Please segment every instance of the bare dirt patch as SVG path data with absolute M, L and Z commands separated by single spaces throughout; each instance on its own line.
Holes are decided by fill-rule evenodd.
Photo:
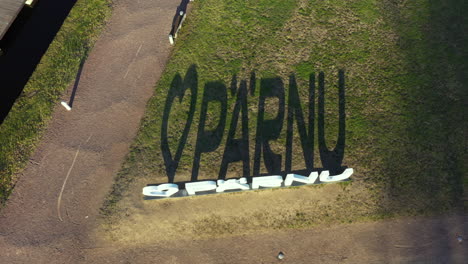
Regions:
M 189 236 L 182 240 L 168 241 L 143 245 L 135 245 L 130 242 L 122 244 L 118 243 L 86 250 L 86 261 L 98 263 L 154 263 L 278 263 L 277 254 L 281 251 L 285 253 L 284 263 L 306 264 L 312 263 L 465 263 L 468 259 L 468 243 L 457 243 L 457 235 L 467 231 L 467 218 L 461 215 L 448 216 L 405 218 L 384 221 L 334 225 L 330 227 L 323 225 L 317 228 L 276 231 L 260 234 L 244 235 L 213 239 L 192 240 Z M 159 233 L 148 231 L 147 236 L 158 237 Z M 244 225 L 247 229 L 251 222 L 245 222 Z
M 326 226 L 356 219 L 365 218 L 376 210 L 376 205 L 370 203 L 365 206 L 355 206 L 356 200 L 363 200 L 363 191 L 341 184 L 306 186 L 222 194 L 154 200 L 143 200 L 139 192 L 141 186 L 137 183 L 130 188 L 132 194 L 122 200 L 119 204 L 118 211 L 105 222 L 99 236 L 108 238 L 108 240 L 125 244 L 145 244 L 182 239 L 200 239 L 226 237 L 232 235 L 262 233 L 291 228 L 301 228 L 322 225 Z M 349 197 L 356 197 L 354 200 L 342 199 L 345 194 Z M 335 212 L 331 207 L 340 207 Z M 154 236 L 150 234 L 159 234 Z

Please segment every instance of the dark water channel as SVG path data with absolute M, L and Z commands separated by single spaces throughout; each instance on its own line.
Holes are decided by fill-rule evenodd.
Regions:
M 33 8 L 24 7 L 13 24 L 0 42 L 0 46 L 4 52 L 0 59 L 0 125 L 8 114 L 14 103 L 21 93 L 25 85 L 45 52 L 68 15 L 76 0 L 38 0 Z

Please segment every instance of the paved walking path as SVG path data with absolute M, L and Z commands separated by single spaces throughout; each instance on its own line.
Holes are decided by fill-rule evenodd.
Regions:
M 88 233 L 93 227 L 101 205 L 113 182 L 113 178 L 118 171 L 131 142 L 136 133 L 147 102 L 170 54 L 168 35 L 179 0 L 117 0 L 110 21 L 85 62 L 71 113 L 58 104 L 45 136 L 19 180 L 6 206 L 0 213 L 0 263 L 67 263 L 83 260 L 83 248 L 93 244 L 93 239 L 88 237 Z M 68 95 L 63 96 L 67 102 L 71 93 L 71 86 Z

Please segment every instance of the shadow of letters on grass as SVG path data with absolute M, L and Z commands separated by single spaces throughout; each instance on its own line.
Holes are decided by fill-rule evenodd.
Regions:
M 317 168 L 314 164 L 314 140 L 315 122 L 317 122 L 318 140 L 318 148 L 322 165 L 322 170 L 328 170 L 332 174 L 340 174 L 346 169 L 342 165 L 345 146 L 345 78 L 344 71 L 340 70 L 338 74 L 338 139 L 335 147 L 331 150 L 326 146 L 325 131 L 325 77 L 323 73 L 309 75 L 308 94 L 308 102 L 301 102 L 300 92 L 294 75 L 289 76 L 287 88 L 280 77 L 260 79 L 256 121 L 256 133 L 252 143 L 249 138 L 249 117 L 248 96 L 255 96 L 257 82 L 255 73 L 251 74 L 249 83 L 245 80 L 238 81 L 234 75 L 228 89 L 224 83 L 217 81 L 204 83 L 203 93 L 199 95 L 199 86 L 196 65 L 191 65 L 183 79 L 178 73 L 173 79 L 166 100 L 163 113 L 161 132 L 161 150 L 163 155 L 168 182 L 176 182 L 175 175 L 183 154 L 184 148 L 187 143 L 196 112 L 197 100 L 201 100 L 201 104 L 198 128 L 191 131 L 198 131 L 192 165 L 191 181 L 197 181 L 200 168 L 200 161 L 203 154 L 217 150 L 222 144 L 222 139 L 226 138 L 218 175 L 217 179 L 225 179 L 230 164 L 236 162 L 242 162 L 242 177 L 249 177 L 263 175 L 261 171 L 262 161 L 268 175 L 283 175 L 288 173 L 297 172 L 308 175 L 312 170 Z M 182 101 L 185 95 L 190 96 L 184 128 L 179 138 L 175 139 L 169 136 L 168 127 L 171 111 L 176 111 L 172 107 L 175 100 Z M 286 136 L 285 153 L 276 153 L 270 143 L 279 140 L 283 127 L 286 123 Z M 303 158 L 305 167 L 299 171 L 292 171 L 293 153 Z M 218 105 L 219 113 L 214 119 L 218 122 L 214 125 L 207 126 L 207 122 L 213 122 L 213 118 L 208 112 L 210 105 Z M 298 150 L 293 151 L 294 129 L 297 129 L 302 153 Z M 267 108 L 267 100 L 275 100 L 276 109 Z M 169 139 L 177 141 L 175 152 L 171 152 Z M 233 98 L 234 102 L 232 109 L 228 105 L 228 91 Z M 315 99 L 318 95 L 318 107 L 317 120 L 315 120 Z M 251 168 L 250 144 L 254 144 L 253 157 L 253 164 Z M 306 104 L 307 110 L 305 115 L 302 106 Z M 277 114 L 273 117 L 267 118 L 272 112 Z M 228 123 L 228 111 L 232 115 Z M 220 161 L 209 161 L 213 165 Z M 318 84 L 318 90 L 316 95 L 316 84 Z

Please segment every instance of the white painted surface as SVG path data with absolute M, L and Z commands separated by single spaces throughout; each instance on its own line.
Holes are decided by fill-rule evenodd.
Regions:
M 342 174 L 331 176 L 329 175 L 329 171 L 322 171 L 320 174 L 320 181 L 323 182 L 327 183 L 328 182 L 334 182 L 341 181 L 347 179 L 353 174 L 354 170 L 351 168 L 347 168 Z
M 259 189 L 259 187 L 273 188 L 274 187 L 281 187 L 283 180 L 282 176 L 276 175 L 272 176 L 270 176 L 254 177 L 252 181 L 252 189 Z
M 216 192 L 223 192 L 227 190 L 234 190 L 238 189 L 243 190 L 249 190 L 250 188 L 246 178 L 244 177 L 239 179 L 219 180 L 217 181 L 218 187 L 216 188 Z
M 309 176 L 309 177 L 304 176 L 296 174 L 288 174 L 285 180 L 284 185 L 287 186 L 291 186 L 293 182 L 298 182 L 306 184 L 314 184 L 319 176 L 318 172 L 311 172 Z
M 173 184 L 167 183 L 168 184 L 163 184 L 156 186 L 147 186 L 143 188 L 143 195 L 147 196 L 156 197 L 169 197 L 178 192 L 180 190 L 179 189 L 177 184 Z
M 187 190 L 188 195 L 195 195 L 196 192 L 209 191 L 215 190 L 217 187 L 217 185 L 215 181 L 202 181 L 200 182 L 186 183 L 185 186 L 186 192 Z

